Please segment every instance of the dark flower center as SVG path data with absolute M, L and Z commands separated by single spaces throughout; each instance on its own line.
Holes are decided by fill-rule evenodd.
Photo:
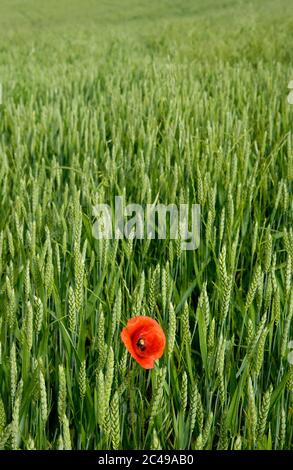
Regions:
M 145 342 L 143 338 L 139 338 L 136 344 L 137 347 L 142 351 L 144 351 L 146 349 L 145 344 Z

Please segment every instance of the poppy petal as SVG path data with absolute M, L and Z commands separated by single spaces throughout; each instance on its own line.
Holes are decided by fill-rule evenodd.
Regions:
M 160 358 L 163 354 L 166 342 L 165 334 L 163 330 L 156 320 L 146 316 L 137 316 L 129 320 L 126 326 L 122 329 L 121 338 L 125 346 L 133 358 L 145 369 L 150 369 L 154 367 L 155 360 Z M 144 339 L 144 350 L 139 347 L 138 342 L 140 339 Z

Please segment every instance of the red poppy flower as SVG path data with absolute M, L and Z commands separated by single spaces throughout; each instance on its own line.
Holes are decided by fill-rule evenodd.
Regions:
M 124 344 L 134 359 L 145 369 L 150 369 L 154 367 L 154 361 L 162 356 L 164 351 L 166 341 L 164 332 L 158 322 L 151 318 L 146 316 L 137 316 L 129 320 L 126 327 L 121 331 L 121 338 Z

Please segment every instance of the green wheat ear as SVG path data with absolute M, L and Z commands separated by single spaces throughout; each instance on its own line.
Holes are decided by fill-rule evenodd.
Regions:
M 186 371 L 185 370 L 182 376 L 181 391 L 181 409 L 183 413 L 184 415 L 187 407 L 188 397 L 188 379 Z
M 33 316 L 34 322 L 34 330 L 35 330 L 37 334 L 39 334 L 42 328 L 43 321 L 44 315 L 44 311 L 43 304 L 41 300 L 41 299 L 36 296 L 34 298 L 34 312 L 35 312 Z
M 253 449 L 256 444 L 258 418 L 256 406 L 255 401 L 255 396 L 252 382 L 251 377 L 249 377 L 248 382 L 248 388 L 247 392 L 248 396 L 248 437 L 250 443 L 251 449 L 252 447 Z
M 29 436 L 27 444 L 27 450 L 36 450 L 35 442 L 34 441 L 32 437 L 30 436 Z
M 104 393 L 104 397 L 106 409 L 109 406 L 112 388 L 114 375 L 114 353 L 112 347 L 110 347 L 108 353 L 106 369 L 105 378 Z
M 116 391 L 112 399 L 111 404 L 110 419 L 111 425 L 111 438 L 112 442 L 113 450 L 118 450 L 120 445 L 120 424 L 119 403 L 119 397 L 117 391 Z
M 152 442 L 151 446 L 151 450 L 160 450 L 162 449 L 160 441 L 158 437 L 156 429 L 153 429 Z
M 268 390 L 265 393 L 263 397 L 260 411 L 257 432 L 257 436 L 258 440 L 260 440 L 264 434 L 267 422 L 268 415 L 270 408 L 271 397 L 272 395 L 273 389 L 271 385 Z
M 72 448 L 71 437 L 70 432 L 69 421 L 66 415 L 64 415 L 62 419 L 63 435 L 63 445 L 64 450 L 71 450 Z
M 75 295 L 74 290 L 71 285 L 69 288 L 68 297 L 69 320 L 69 328 L 73 336 L 75 334 L 77 322 L 77 314 L 75 300 Z
M 241 450 L 242 448 L 242 439 L 240 435 L 238 435 L 235 441 L 233 449 L 236 450 Z
M 217 450 L 228 450 L 229 442 L 228 435 L 227 422 L 227 418 L 225 414 L 223 414 L 222 417 L 220 424 L 219 437 L 218 443 L 217 446 Z
M 21 398 L 17 397 L 14 403 L 12 418 L 11 429 L 11 445 L 13 450 L 17 450 L 19 446 L 20 439 L 19 432 L 19 421 L 20 403 L 20 399 Z
M 15 398 L 16 392 L 17 376 L 18 372 L 17 369 L 16 354 L 16 350 L 15 343 L 13 343 L 11 347 L 10 354 L 10 393 L 13 404 Z
M 81 363 L 79 371 L 79 376 L 78 380 L 79 384 L 79 388 L 80 396 L 81 400 L 84 400 L 86 393 L 87 384 L 86 367 L 86 362 L 84 359 Z
M 287 426 L 286 414 L 284 409 L 282 406 L 281 413 L 280 425 L 279 440 L 278 447 L 281 451 L 284 447 L 286 438 Z
M 191 336 L 189 320 L 190 316 L 189 313 L 189 309 L 188 304 L 189 303 L 185 302 L 183 310 L 182 319 L 182 331 L 183 343 L 188 347 L 190 347 L 191 343 Z
M 196 421 L 197 414 L 199 406 L 199 394 L 198 389 L 196 383 L 193 388 L 190 400 L 189 419 L 189 427 L 190 439 L 193 433 Z
M 39 389 L 40 393 L 41 411 L 41 416 L 44 423 L 46 423 L 48 415 L 47 395 L 46 386 L 44 376 L 41 370 L 39 370 Z
M 97 372 L 97 419 L 100 426 L 103 426 L 104 421 L 105 417 L 106 408 L 105 395 L 105 384 L 104 375 L 102 371 L 101 370 Z
M 58 409 L 58 416 L 60 424 L 63 423 L 63 419 L 65 415 L 66 409 L 67 390 L 65 374 L 64 367 L 61 365 L 59 365 L 58 374 L 59 381 L 58 396 L 58 403 L 57 401 Z
M 164 392 L 163 394 L 166 375 L 166 371 L 167 373 L 166 367 L 161 368 L 163 369 L 157 369 L 156 372 L 155 383 L 155 387 L 153 391 L 151 406 L 150 410 L 149 427 L 153 425 L 155 418 L 162 406 L 164 397 Z
M 254 299 L 256 291 L 259 285 L 261 277 L 261 268 L 262 267 L 258 266 L 256 268 L 247 294 L 245 306 L 245 310 L 247 311 L 251 305 Z
M 203 429 L 202 436 L 202 448 L 206 448 L 204 447 L 206 446 L 211 433 L 212 423 L 213 425 L 213 421 L 214 415 L 213 417 L 213 412 L 210 412 L 207 418 Z
M 0 397 L 0 435 L 1 437 L 3 433 L 6 425 L 6 414 L 4 404 L 2 399 Z
M 169 314 L 168 336 L 168 355 L 170 358 L 172 354 L 174 349 L 176 333 L 176 316 L 174 308 L 172 304 L 173 303 L 170 303 L 168 312 Z

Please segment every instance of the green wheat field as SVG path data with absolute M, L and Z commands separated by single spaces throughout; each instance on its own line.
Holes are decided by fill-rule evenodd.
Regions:
M 205 449 L 293 449 L 293 300 L 292 279 L 293 257 L 293 106 L 288 103 L 288 84 L 293 78 L 293 4 L 286 0 L 92 0 L 0 0 L 0 79 L 2 91 L 0 118 L 0 449 Z M 101 201 L 113 206 L 115 195 L 123 195 L 127 203 L 201 204 L 201 238 L 198 250 L 182 251 L 180 240 L 97 240 L 92 236 L 93 206 Z M 164 354 L 152 370 L 145 370 L 131 357 L 120 338 L 122 327 L 136 314 L 154 317 L 165 331 L 167 342 Z

